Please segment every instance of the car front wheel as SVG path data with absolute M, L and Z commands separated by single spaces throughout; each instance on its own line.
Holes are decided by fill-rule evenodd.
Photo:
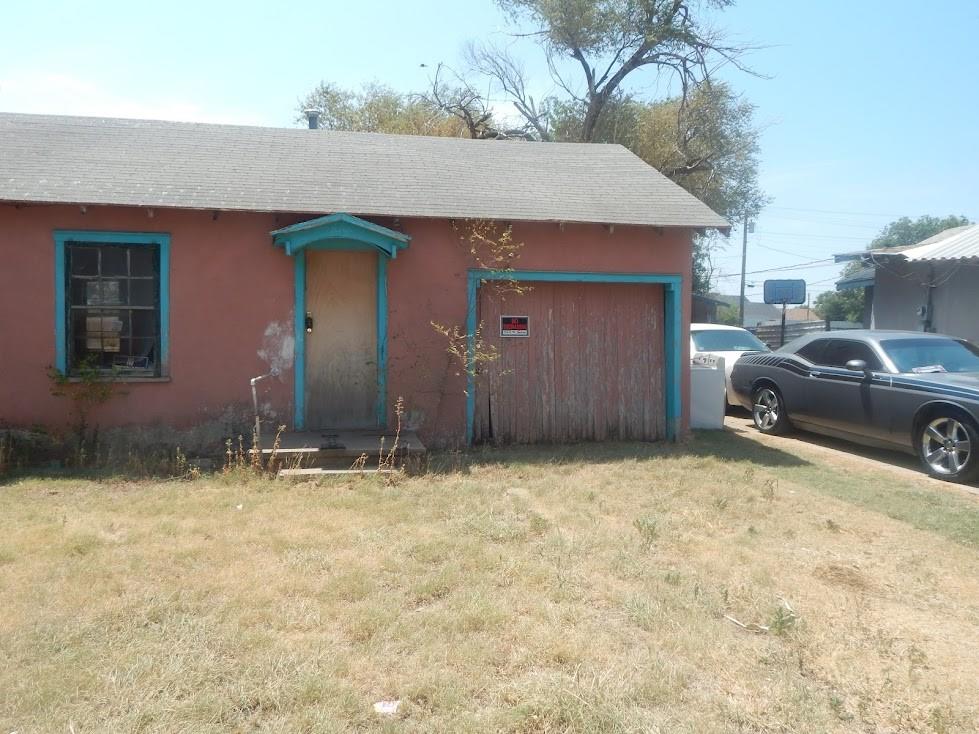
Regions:
M 970 421 L 955 415 L 942 415 L 929 419 L 921 428 L 918 438 L 919 454 L 925 469 L 932 477 L 951 482 L 968 482 L 974 480 L 979 474 L 979 435 Z
M 790 427 L 789 422 L 780 393 L 774 387 L 761 387 L 753 393 L 753 404 L 752 413 L 754 424 L 762 433 L 778 435 L 786 433 Z

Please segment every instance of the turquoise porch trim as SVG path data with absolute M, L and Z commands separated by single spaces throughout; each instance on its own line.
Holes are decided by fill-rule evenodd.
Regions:
M 552 282 L 634 283 L 663 285 L 665 294 L 664 315 L 664 352 L 666 359 L 665 390 L 667 438 L 671 440 L 677 440 L 682 414 L 681 378 L 682 374 L 682 276 L 667 274 L 650 274 L 544 271 L 501 271 L 469 269 L 467 281 L 467 316 L 466 320 L 467 352 L 470 360 L 466 372 L 466 445 L 472 445 L 474 433 L 475 405 L 475 383 L 474 366 L 471 361 L 475 348 L 475 336 L 478 324 L 477 309 L 478 290 L 483 282 L 501 280 Z
M 68 285 L 66 271 L 66 247 L 68 243 L 139 245 L 156 245 L 159 249 L 160 343 L 160 376 L 168 376 L 170 371 L 169 346 L 169 310 L 170 235 L 166 233 L 148 233 L 142 232 L 54 230 L 55 255 L 55 368 L 64 374 L 68 372 L 67 355 L 67 310 L 66 293 Z
M 305 326 L 306 304 L 306 251 L 299 251 L 294 257 L 294 402 L 294 426 L 298 431 L 305 426 L 305 339 L 306 335 Z
M 388 260 L 393 258 L 410 243 L 410 236 L 367 221 L 346 213 L 336 213 L 276 230 L 270 233 L 276 246 L 281 246 L 287 254 L 295 258 L 294 277 L 294 382 L 294 429 L 299 430 L 305 429 L 305 394 L 306 342 L 305 338 L 306 296 L 306 250 L 335 250 L 378 251 L 376 296 L 377 366 L 377 397 L 375 415 L 378 427 L 385 427 L 387 420 L 388 322 Z
M 377 300 L 376 311 L 378 340 L 377 345 L 377 361 L 378 373 L 376 414 L 379 427 L 385 427 L 387 422 L 387 327 L 388 317 L 387 280 L 388 258 L 382 253 L 378 253 L 376 296 Z
M 318 249 L 358 250 L 376 248 L 391 258 L 396 257 L 398 250 L 406 248 L 410 240 L 410 236 L 344 213 L 337 213 L 289 226 L 271 232 L 275 244 L 284 247 L 287 255 L 293 255 L 304 248 L 312 246 Z

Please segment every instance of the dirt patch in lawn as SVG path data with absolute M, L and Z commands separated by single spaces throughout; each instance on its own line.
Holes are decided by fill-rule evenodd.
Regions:
M 0 731 L 140 731 L 763 732 L 807 731 L 972 732 L 979 726 L 979 504 L 970 496 L 934 490 L 932 483 L 851 467 L 841 468 L 730 434 L 703 434 L 684 446 L 612 445 L 476 452 L 460 470 L 433 473 L 390 481 L 351 478 L 293 483 L 218 476 L 191 482 L 102 482 L 25 478 L 0 486 Z M 381 701 L 401 701 L 393 717 L 374 712 Z
M 872 583 L 865 573 L 857 567 L 830 563 L 816 567 L 813 574 L 820 579 L 838 585 L 861 591 L 867 591 L 872 587 Z

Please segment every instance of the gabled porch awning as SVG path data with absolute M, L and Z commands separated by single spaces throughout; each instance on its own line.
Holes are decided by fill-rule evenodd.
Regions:
M 346 213 L 336 213 L 288 226 L 271 232 L 274 244 L 283 247 L 288 255 L 294 255 L 306 249 L 336 249 L 351 250 L 375 248 L 389 258 L 394 258 L 399 250 L 405 248 L 411 240 L 410 236 L 384 227 Z
M 839 291 L 869 287 L 874 286 L 876 269 L 873 265 L 869 265 L 860 269 L 849 275 L 842 278 L 836 282 L 836 290 Z

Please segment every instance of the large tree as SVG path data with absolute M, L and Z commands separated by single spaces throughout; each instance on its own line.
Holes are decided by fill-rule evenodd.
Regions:
M 349 90 L 327 82 L 322 82 L 299 102 L 297 121 L 305 121 L 304 110 L 315 109 L 320 112 L 320 126 L 325 129 L 383 133 L 453 137 L 467 137 L 471 134 L 463 120 L 433 102 L 425 95 L 402 93 L 380 84 L 368 84 L 357 90 Z
M 857 323 L 862 322 L 864 305 L 864 292 L 862 288 L 839 291 L 826 291 L 817 296 L 813 305 L 816 313 L 820 318 L 835 321 L 847 321 Z M 850 275 L 861 267 L 858 263 L 854 269 L 852 265 L 844 269 L 844 275 Z
M 913 220 L 908 217 L 903 217 L 887 225 L 869 245 L 869 249 L 910 245 L 917 244 L 926 239 L 947 229 L 967 225 L 971 223 L 969 219 L 963 216 L 950 215 L 943 217 L 937 217 L 925 215 Z
M 703 84 L 691 92 L 685 100 L 678 96 L 648 103 L 626 95 L 619 95 L 607 106 L 595 131 L 594 142 L 622 144 L 731 221 L 742 221 L 745 215 L 754 216 L 763 206 L 765 198 L 758 184 L 758 132 L 753 123 L 754 106 L 738 97 L 726 83 Z M 581 103 L 555 103 L 551 110 L 552 134 L 555 140 L 576 140 L 585 116 Z M 709 293 L 713 278 L 712 252 L 717 240 L 712 234 L 697 237 L 694 245 L 693 288 L 696 293 Z
M 747 211 L 753 214 L 763 206 L 765 198 L 758 185 L 758 131 L 753 124 L 754 106 L 740 98 L 726 83 L 699 86 L 684 100 L 678 96 L 650 103 L 622 94 L 608 105 L 594 134 L 594 142 L 622 144 L 651 165 L 695 195 L 721 214 L 731 219 L 739 219 Z M 573 140 L 577 138 L 584 119 L 584 109 L 580 103 L 556 103 L 552 110 L 554 139 Z
M 427 90 L 420 94 L 403 94 L 376 84 L 354 93 L 324 83 L 300 103 L 300 108 L 322 108 L 324 128 L 485 138 L 621 143 L 733 222 L 756 216 L 766 200 L 758 185 L 758 131 L 753 122 L 754 107 L 739 97 L 727 84 L 712 79 L 713 72 L 725 62 L 740 67 L 744 48 L 728 44 L 705 20 L 709 12 L 729 6 L 733 0 L 496 0 L 511 19 L 543 48 L 550 73 L 562 93 L 537 100 L 529 93 L 530 84 L 521 64 L 507 51 L 489 45 L 469 44 L 464 73 L 439 63 Z M 643 68 L 670 77 L 675 93 L 665 99 L 647 100 L 626 92 L 623 85 L 627 78 Z M 716 238 L 702 235 L 694 244 L 694 291 L 708 292 L 712 275 L 711 255 Z M 501 95 L 512 103 L 519 121 L 494 119 L 492 100 Z
M 685 94 L 708 80 L 719 65 L 730 62 L 742 69 L 741 58 L 746 49 L 726 42 L 722 33 L 712 29 L 707 21 L 708 11 L 733 5 L 733 0 L 497 0 L 498 4 L 520 28 L 530 27 L 527 34 L 539 40 L 545 51 L 553 80 L 574 101 L 583 106 L 583 113 L 578 139 L 583 142 L 593 142 L 603 113 L 619 92 L 627 78 L 639 69 L 649 69 L 668 74 Z M 483 48 L 483 59 L 510 58 L 505 54 L 490 48 Z M 512 85 L 501 84 L 503 91 L 513 98 L 519 98 Z M 533 123 L 533 109 L 529 115 L 524 105 L 517 104 L 517 110 Z M 578 69 L 578 79 L 571 78 L 566 67 Z M 488 64 L 482 70 L 500 79 Z M 504 63 L 513 78 L 514 65 Z

